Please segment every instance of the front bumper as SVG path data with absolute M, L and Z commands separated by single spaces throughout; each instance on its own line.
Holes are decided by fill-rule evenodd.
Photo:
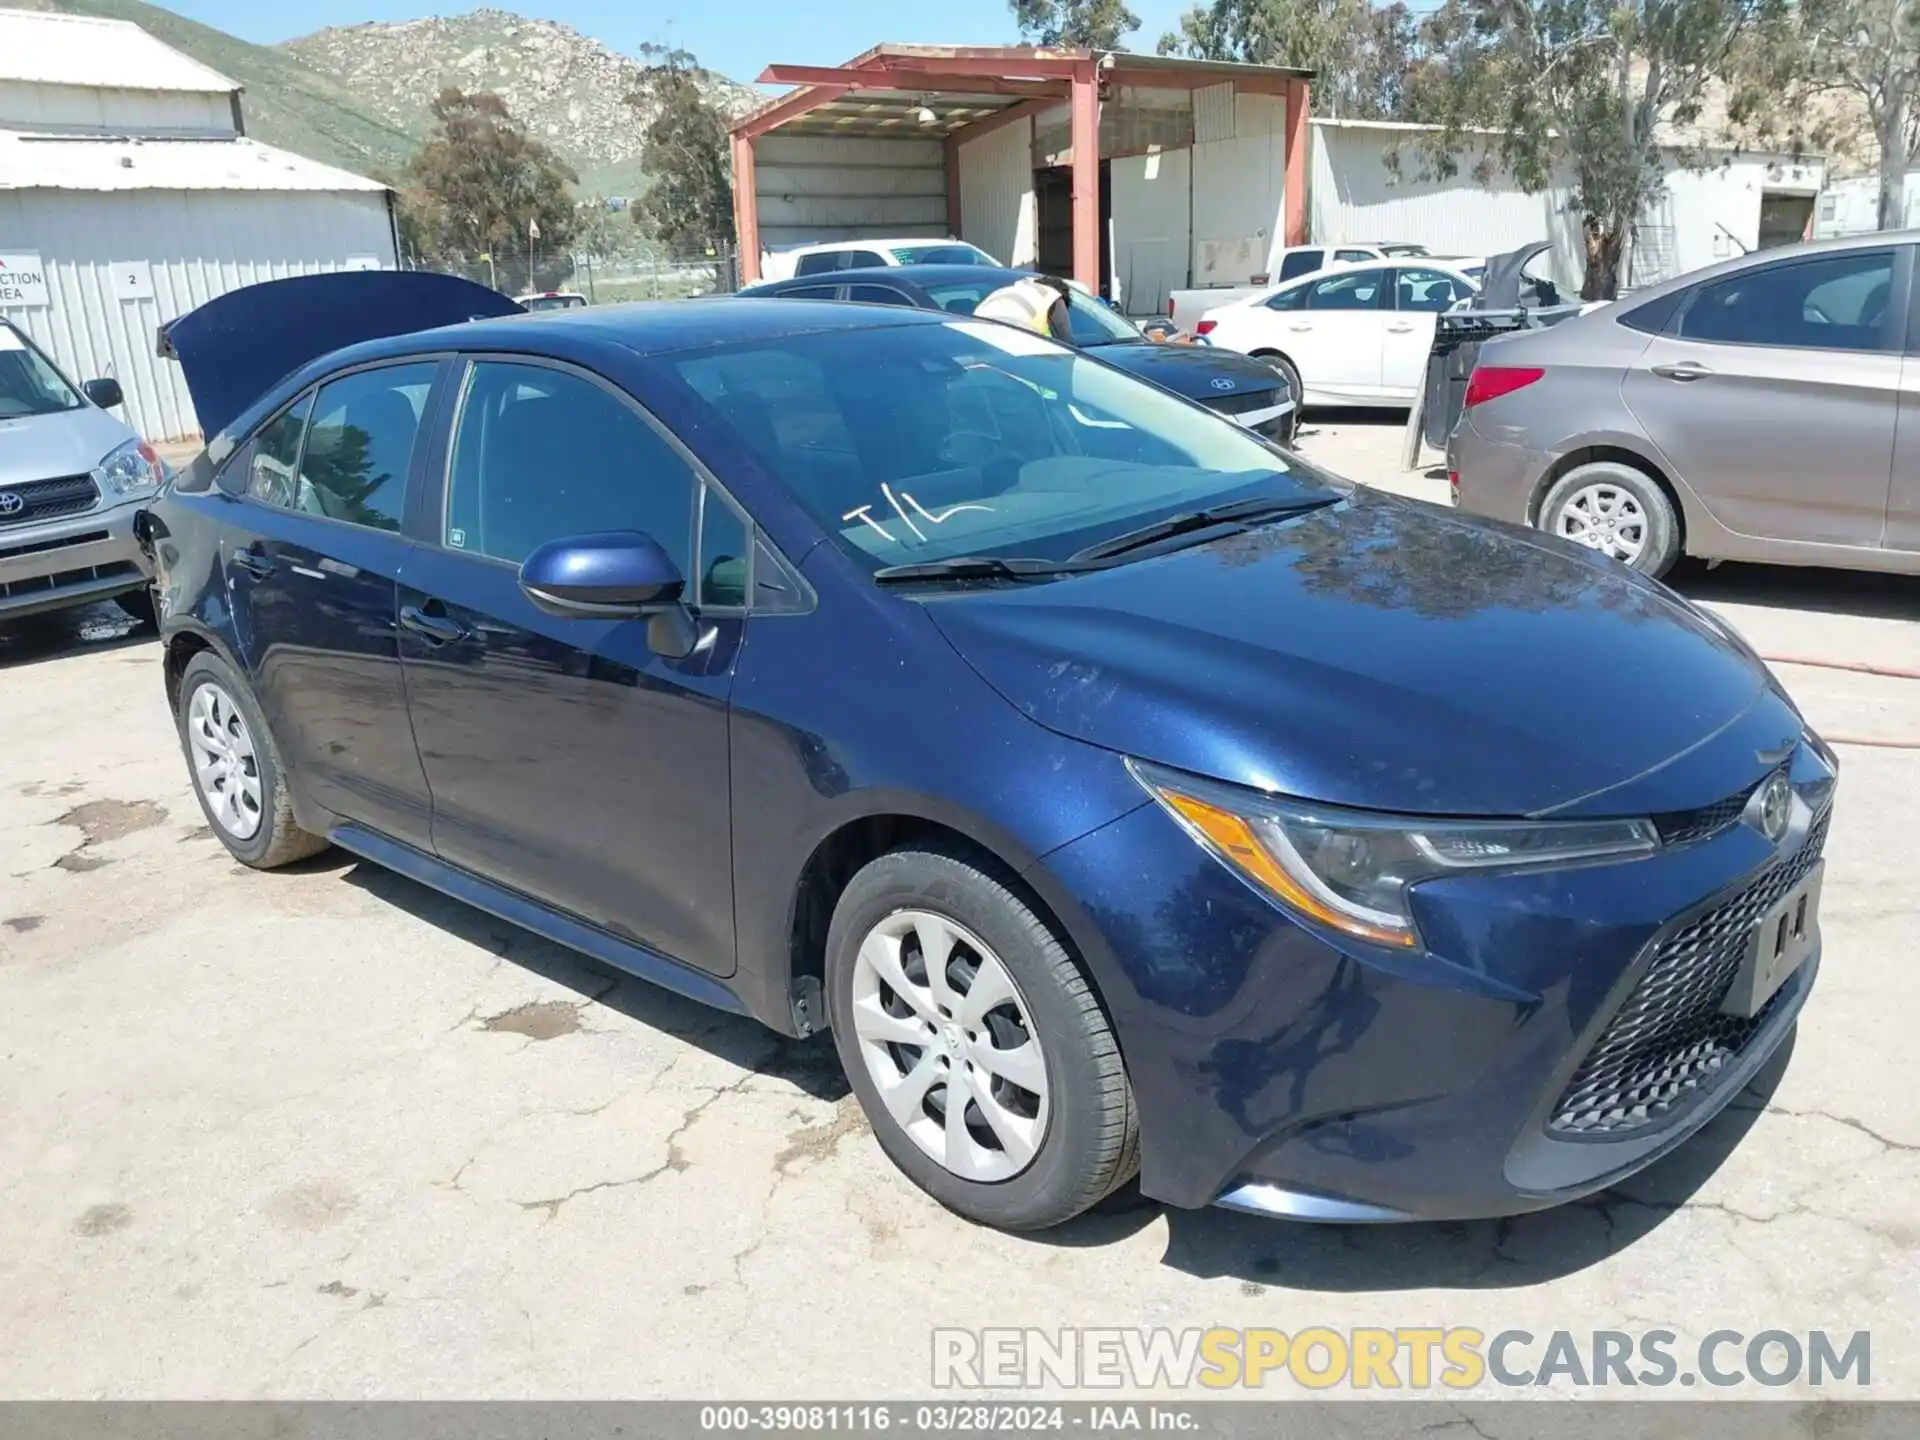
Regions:
M 140 507 L 137 503 L 124 503 L 61 519 L 13 527 L 0 526 L 0 617 L 15 618 L 87 603 L 138 589 L 148 583 L 147 564 L 133 533 L 133 520 Z
M 1634 1083 L 1665 1098 L 1598 1126 L 1567 1097 L 1590 1101 L 1594 1082 L 1583 1064 L 1617 1023 L 1643 1023 L 1644 984 L 1669 985 L 1676 941 L 1704 917 L 1720 916 L 1785 869 L 1814 863 L 1826 822 L 1812 813 L 1776 847 L 1743 823 L 1635 862 L 1430 882 L 1415 892 L 1426 954 L 1388 954 L 1342 943 L 1289 917 L 1194 846 L 1155 805 L 1146 807 L 1047 858 L 1047 869 L 1079 898 L 1096 933 L 1081 943 L 1113 1015 L 1141 1116 L 1143 1191 L 1175 1206 L 1217 1204 L 1291 1218 L 1344 1222 L 1463 1219 L 1526 1213 L 1603 1189 L 1673 1150 L 1721 1110 L 1780 1046 L 1812 988 L 1820 958 L 1815 952 L 1723 1054 L 1689 1051 L 1679 1033 Z M 1726 981 L 1689 972 L 1695 991 Z

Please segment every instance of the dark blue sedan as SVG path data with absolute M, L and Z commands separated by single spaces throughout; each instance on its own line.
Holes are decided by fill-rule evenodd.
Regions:
M 1269 362 L 1205 344 L 1172 344 L 1156 342 L 1125 316 L 1081 291 L 1067 287 L 1068 332 L 1064 342 L 1229 417 L 1264 437 L 1290 446 L 1299 424 L 1299 408 L 1292 382 Z M 910 306 L 966 316 L 995 291 L 1038 272 L 978 265 L 906 265 L 809 276 L 754 286 L 740 293 L 745 296 Z
M 224 296 L 167 334 L 215 440 L 139 522 L 156 567 L 168 699 L 206 816 L 237 860 L 268 869 L 334 844 L 659 984 L 798 1036 L 828 1028 L 883 1149 L 914 1182 L 963 1215 L 1010 1228 L 1061 1223 L 1131 1178 L 1160 1201 L 1332 1221 L 1488 1216 L 1539 1208 L 1614 1184 L 1698 1131 L 1780 1045 L 1812 989 L 1835 761 L 1754 655 L 1717 620 L 1591 550 L 1342 484 L 1179 397 L 1026 331 L 916 308 L 739 299 L 482 319 L 514 307 L 449 277 L 373 273 L 278 282 Z

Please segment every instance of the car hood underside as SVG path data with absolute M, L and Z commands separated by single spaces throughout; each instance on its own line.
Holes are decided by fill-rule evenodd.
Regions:
M 1750 653 L 1681 599 L 1609 561 L 1527 531 L 1365 493 L 1330 509 L 1131 564 L 1046 583 L 933 596 L 926 608 L 962 656 L 1011 703 L 1044 726 L 1106 748 L 1258 789 L 1371 809 L 1454 815 L 1623 814 L 1682 810 L 1718 801 L 1764 774 L 1763 752 L 1801 735 L 1801 722 Z

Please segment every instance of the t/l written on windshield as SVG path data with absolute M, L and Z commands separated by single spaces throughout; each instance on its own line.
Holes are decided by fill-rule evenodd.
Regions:
M 907 491 L 896 493 L 889 483 L 882 483 L 881 488 L 884 502 L 918 539 L 925 541 L 927 537 L 920 525 L 939 526 L 956 514 L 969 511 L 993 514 L 993 506 L 976 503 L 959 503 L 934 512 L 927 509 Z M 859 521 L 870 527 L 891 543 L 895 543 L 895 536 L 880 522 L 873 519 L 874 503 L 857 507 L 841 516 L 843 522 Z

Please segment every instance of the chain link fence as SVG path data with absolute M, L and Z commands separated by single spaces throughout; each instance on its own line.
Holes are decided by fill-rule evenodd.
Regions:
M 468 256 L 402 256 L 402 267 L 456 274 L 510 296 L 563 290 L 584 295 L 590 304 L 611 304 L 642 300 L 676 299 L 732 292 L 739 287 L 737 258 L 730 246 L 706 255 L 672 256 L 601 255 L 533 249 L 531 253 L 524 246 L 512 251 L 502 246 L 487 254 Z

